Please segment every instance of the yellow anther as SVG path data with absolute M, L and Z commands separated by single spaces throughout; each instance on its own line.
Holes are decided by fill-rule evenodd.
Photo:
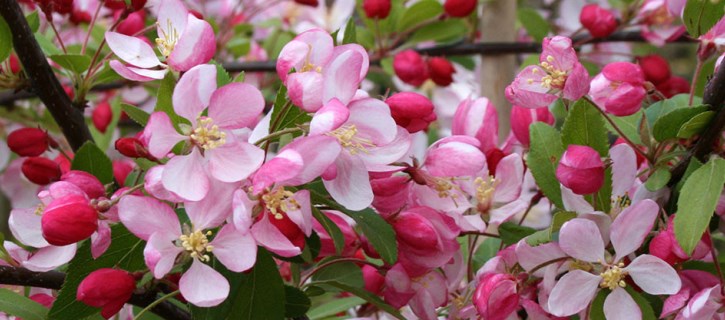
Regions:
M 339 143 L 350 152 L 351 155 L 355 155 L 359 152 L 369 153 L 368 152 L 367 148 L 375 147 L 375 144 L 369 139 L 363 138 L 358 135 L 358 129 L 354 124 L 350 124 L 341 127 L 327 134 L 328 135 L 338 139 Z
M 620 262 L 619 264 L 611 266 L 604 271 L 600 275 L 602 279 L 600 283 L 600 287 L 605 288 L 610 288 L 608 289 L 613 290 L 619 287 L 626 287 L 626 283 L 623 279 L 627 276 L 627 272 L 623 270 L 624 264 Z
M 268 210 L 275 218 L 275 219 L 280 220 L 284 218 L 282 213 L 299 210 L 301 206 L 299 204 L 294 198 L 294 194 L 290 191 L 286 190 L 282 187 L 278 187 L 273 191 L 268 192 L 262 196 L 262 200 Z
M 167 28 L 169 31 L 168 35 L 162 27 L 160 30 L 160 38 L 156 38 L 155 41 L 159 50 L 164 57 L 168 58 L 173 50 L 179 39 L 179 34 L 172 24 L 170 18 L 167 22 Z M 157 25 L 159 24 L 157 21 Z
M 192 258 L 198 259 L 202 261 L 209 261 L 210 259 L 209 255 L 205 253 L 213 251 L 213 246 L 209 245 L 208 235 L 209 236 L 213 235 L 211 231 L 204 233 L 200 230 L 197 230 L 186 235 L 182 235 L 178 238 L 181 242 L 181 245 L 189 254 Z
M 476 185 L 476 198 L 479 203 L 489 203 L 492 199 L 493 193 L 495 192 L 495 188 L 498 184 L 500 182 L 492 176 L 489 176 L 485 178 L 479 177 L 474 180 L 474 182 Z
M 196 128 L 191 132 L 190 137 L 193 143 L 206 150 L 210 150 L 226 144 L 226 133 L 219 130 L 218 126 L 213 124 L 213 119 L 206 117 L 198 119 Z

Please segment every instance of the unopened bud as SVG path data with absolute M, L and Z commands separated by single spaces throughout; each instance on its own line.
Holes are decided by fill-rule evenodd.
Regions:
M 576 194 L 582 195 L 594 193 L 602 187 L 604 179 L 604 165 L 598 152 L 590 147 L 578 145 L 570 145 L 564 153 L 556 170 L 556 177 L 564 186 L 570 189 Z
M 76 243 L 90 237 L 97 230 L 98 220 L 98 214 L 85 197 L 78 195 L 70 195 L 53 200 L 45 209 L 41 221 L 41 227 L 43 236 L 50 244 L 58 246 L 63 246 Z
M 406 50 L 395 55 L 393 62 L 393 66 L 395 73 L 402 81 L 415 86 L 419 86 L 429 78 L 427 67 L 425 62 L 418 52 L 412 50 Z
M 22 165 L 21 170 L 26 178 L 33 183 L 40 185 L 46 185 L 52 182 L 60 180 L 61 174 L 61 170 L 59 165 L 55 162 L 49 159 L 41 157 L 30 157 L 25 159 Z
M 465 17 L 471 14 L 476 8 L 478 0 L 446 0 L 444 4 L 444 9 L 447 14 L 453 17 Z
M 612 12 L 603 8 L 596 4 L 591 4 L 584 6 L 580 14 L 580 22 L 590 33 L 595 38 L 600 38 L 610 36 L 617 28 L 618 24 L 616 19 Z
M 61 176 L 61 180 L 71 183 L 75 185 L 85 192 L 89 199 L 94 199 L 104 197 L 106 193 L 104 185 L 93 175 L 84 171 L 72 170 L 65 173 Z
M 389 15 L 391 8 L 391 0 L 364 0 L 362 5 L 366 16 L 372 19 L 385 19 Z
M 408 132 L 413 133 L 427 129 L 430 123 L 437 119 L 432 102 L 424 96 L 413 92 L 400 92 L 391 96 L 385 101 L 389 106 L 391 110 L 391 115 L 398 125 L 405 128 Z
M 24 128 L 13 131 L 7 136 L 7 143 L 9 148 L 18 155 L 26 157 L 32 157 L 39 156 L 48 149 L 50 139 L 47 133 L 41 129 L 33 128 Z
M 122 270 L 107 268 L 103 268 L 92 272 L 78 286 L 76 298 L 79 301 L 87 305 L 98 308 L 102 308 L 101 315 L 107 319 L 118 313 L 126 302 L 130 299 L 136 287 L 136 283 L 134 277 L 127 272 Z
M 107 128 L 112 120 L 113 116 L 113 112 L 112 112 L 110 104 L 105 101 L 100 103 L 99 103 L 93 111 L 92 116 L 92 120 L 95 127 L 97 129 L 102 133 L 105 133 Z
M 440 86 L 446 86 L 450 85 L 453 81 L 453 73 L 455 73 L 455 69 L 452 63 L 446 59 L 441 57 L 436 57 L 428 59 L 428 68 L 431 80 L 435 83 Z

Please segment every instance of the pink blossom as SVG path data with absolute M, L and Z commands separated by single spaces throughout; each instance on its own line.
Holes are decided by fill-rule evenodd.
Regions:
M 504 320 L 519 308 L 519 296 L 517 292 L 517 282 L 515 278 L 508 274 L 492 273 L 484 276 L 480 279 L 473 297 L 474 303 L 479 314 L 486 319 L 497 320 Z
M 672 3 L 674 7 L 676 1 L 680 3 L 683 1 L 661 0 L 645 0 L 638 12 L 637 18 L 642 25 L 641 35 L 651 43 L 657 46 L 663 46 L 666 42 L 677 38 L 685 32 L 685 26 L 673 24 L 677 19 L 678 13 L 673 13 L 668 6 L 668 2 Z
M 190 147 L 190 153 L 173 156 L 165 165 L 161 179 L 164 188 L 183 199 L 194 201 L 202 200 L 207 194 L 211 179 L 226 182 L 235 182 L 243 180 L 253 173 L 264 161 L 264 151 L 235 136 L 234 130 L 250 126 L 256 122 L 264 107 L 264 99 L 258 89 L 246 84 L 232 83 L 216 89 L 216 68 L 212 65 L 200 65 L 186 72 L 177 85 L 173 94 L 173 106 L 176 113 L 189 121 L 190 125 L 181 124 L 178 132 L 165 112 L 154 112 L 151 116 L 142 137 L 148 141 L 149 152 L 156 158 L 164 158 L 178 142 L 185 141 Z M 208 107 L 208 115 L 202 117 L 202 112 Z
M 178 0 L 160 0 L 157 9 L 158 14 L 157 31 L 159 37 L 155 40 L 159 51 L 165 60 L 165 64 L 161 62 L 151 46 L 146 42 L 138 38 L 110 31 L 106 33 L 105 38 L 110 48 L 119 58 L 128 64 L 124 64 L 116 60 L 110 61 L 110 65 L 120 76 L 133 81 L 150 81 L 158 79 L 163 79 L 169 68 L 174 71 L 188 71 L 193 67 L 207 62 L 214 56 L 216 49 L 216 42 L 213 29 L 209 23 L 196 17 L 188 11 L 182 2 Z
M 539 65 L 528 66 L 516 76 L 515 80 L 506 88 L 506 97 L 513 104 L 529 108 L 545 107 L 560 97 L 570 100 L 577 100 L 586 94 L 589 90 L 588 73 L 578 60 L 576 53 L 572 46 L 571 39 L 559 35 L 552 38 L 545 38 Z
M 535 122 L 543 122 L 553 126 L 555 119 L 554 117 L 547 107 L 538 108 L 534 109 L 521 107 L 514 105 L 511 111 L 511 130 L 518 141 L 528 148 L 530 141 L 529 126 Z
M 646 95 L 646 91 L 644 87 L 644 75 L 641 68 L 635 64 L 627 62 L 615 62 L 604 67 L 601 73 L 594 77 L 591 83 L 591 87 L 590 94 L 594 102 L 601 108 L 609 113 L 619 116 L 627 116 L 636 113 L 641 107 L 642 102 Z
M 706 292 L 710 293 L 710 289 L 719 285 L 719 279 L 710 273 L 698 270 L 682 270 L 679 275 L 682 282 L 682 286 L 679 292 L 668 297 L 664 302 L 660 318 L 664 318 L 680 312 L 677 319 L 683 319 L 684 313 L 689 315 L 701 313 L 697 309 L 704 306 L 701 299 L 695 299 L 702 297 L 702 292 Z
M 725 49 L 725 18 L 721 18 L 708 32 L 700 36 L 698 39 L 701 43 L 698 53 L 701 59 L 705 59 L 709 57 L 716 52 L 722 53 Z
M 394 307 L 399 308 L 405 305 L 409 305 L 417 317 L 422 320 L 433 320 L 438 319 L 436 311 L 436 307 L 443 306 L 447 301 L 448 292 L 445 279 L 443 275 L 437 271 L 432 271 L 420 276 L 415 277 L 408 274 L 401 264 L 395 264 L 387 273 L 385 279 L 385 288 L 383 294 L 385 301 Z
M 282 48 L 277 61 L 277 73 L 288 89 L 290 100 L 297 106 L 308 112 L 315 112 L 330 100 L 336 98 L 344 104 L 349 103 L 355 94 L 360 83 L 367 73 L 369 65 L 369 58 L 364 48 L 356 44 L 348 44 L 335 47 L 331 36 L 326 31 L 319 29 L 313 29 L 300 34 Z M 289 74 L 293 68 L 295 72 Z
M 434 269 L 442 266 L 450 260 L 458 249 L 459 245 L 456 239 L 460 231 L 451 218 L 427 207 L 415 207 L 403 211 L 389 220 L 396 233 L 399 255 L 399 264 L 403 266 L 408 274 L 414 277 L 423 275 Z
M 463 100 L 458 106 L 454 115 L 452 126 L 452 135 L 465 135 L 475 137 L 480 143 L 480 150 L 485 153 L 497 146 L 498 142 L 498 133 L 499 127 L 497 109 L 487 98 L 483 97 L 474 100 L 470 99 Z
M 604 180 L 604 165 L 597 151 L 588 146 L 570 145 L 562 156 L 556 171 L 556 177 L 562 184 L 577 194 L 590 194 L 596 192 L 602 187 Z

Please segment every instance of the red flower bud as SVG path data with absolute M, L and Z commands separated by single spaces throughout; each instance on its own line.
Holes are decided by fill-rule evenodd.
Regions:
M 446 86 L 450 85 L 454 81 L 452 76 L 455 71 L 453 64 L 446 59 L 441 57 L 435 57 L 428 60 L 428 68 L 431 78 L 433 82 L 440 86 Z
M 389 15 L 391 8 L 391 0 L 364 0 L 362 5 L 365 12 L 366 16 L 372 19 L 385 19 Z
M 644 74 L 646 80 L 651 82 L 656 85 L 660 84 L 666 81 L 671 77 L 671 73 L 669 65 L 667 61 L 661 56 L 654 54 L 646 56 L 636 58 Z
M 473 302 L 480 316 L 487 319 L 505 319 L 516 311 L 519 305 L 519 296 L 517 292 L 517 283 L 514 277 L 508 274 L 487 274 L 480 281 L 474 293 Z
M 102 308 L 101 315 L 107 319 L 119 312 L 123 306 L 131 297 L 136 287 L 135 278 L 124 270 L 106 268 L 102 268 L 92 272 L 78 286 L 76 298 L 79 301 L 89 306 Z
M 436 250 L 438 243 L 438 237 L 436 229 L 429 220 L 422 216 L 410 211 L 402 211 L 394 220 L 392 224 L 397 236 L 398 240 L 413 248 L 423 250 L 427 249 Z
M 104 101 L 98 104 L 94 110 L 92 114 L 92 120 L 94 125 L 100 132 L 105 133 L 108 126 L 112 120 L 113 116 L 110 104 Z
M 385 278 L 380 274 L 376 268 L 366 264 L 362 266 L 362 270 L 363 276 L 365 287 L 364 285 L 364 289 L 374 294 L 379 295 L 382 291 L 383 286 L 385 282 Z
M 390 106 L 391 114 L 397 124 L 405 128 L 411 133 L 426 130 L 430 123 L 437 119 L 432 102 L 424 96 L 413 92 L 399 92 L 387 98 L 385 102 Z
M 465 17 L 471 14 L 476 8 L 478 0 L 446 0 L 444 4 L 444 9 L 447 14 L 453 17 Z
M 98 214 L 96 210 L 90 206 L 89 202 L 85 197 L 77 195 L 71 195 L 53 200 L 45 209 L 41 221 L 41 227 L 43 236 L 50 244 L 58 246 L 63 246 L 76 243 L 90 237 L 97 230 L 98 218 Z
M 316 7 L 319 5 L 319 1 L 317 0 L 293 0 L 298 4 L 314 7 Z
M 140 10 L 135 12 L 128 15 L 128 17 L 119 24 L 116 30 L 117 32 L 125 35 L 132 36 L 141 31 L 145 26 L 145 11 Z
M 119 138 L 115 143 L 115 147 L 117 151 L 123 155 L 128 157 L 135 158 L 142 158 L 155 159 L 149 153 L 147 149 L 143 143 L 139 139 L 135 138 Z
M 33 183 L 40 185 L 45 185 L 60 179 L 61 175 L 61 170 L 59 165 L 55 162 L 49 159 L 41 157 L 30 157 L 25 159 L 22 165 L 21 170 L 26 178 Z
M 678 94 L 686 93 L 690 93 L 690 83 L 685 79 L 681 77 L 677 76 L 672 76 L 665 81 L 661 83 L 656 85 L 656 89 L 662 93 L 666 98 L 670 98 Z
M 17 154 L 24 157 L 32 157 L 39 156 L 48 149 L 50 138 L 46 132 L 37 128 L 23 128 L 14 131 L 9 134 L 7 138 L 7 144 L 10 149 Z
M 17 56 L 15 54 L 11 54 L 9 58 L 10 69 L 12 73 L 17 74 L 22 70 L 22 68 Z
M 119 10 L 124 9 L 126 8 L 126 4 L 124 0 L 106 0 L 103 2 L 103 6 L 110 9 L 115 10 Z
M 529 128 L 532 123 L 537 122 L 543 122 L 553 126 L 555 119 L 554 117 L 547 107 L 537 108 L 533 109 L 516 106 L 514 105 L 511 111 L 511 128 L 514 135 L 519 142 L 528 147 L 530 143 L 530 139 Z
M 88 24 L 90 23 L 92 19 L 90 13 L 86 11 L 77 10 L 73 10 L 69 18 L 69 20 L 73 23 L 77 25 L 82 24 L 80 23 Z
M 419 86 L 429 78 L 427 67 L 425 62 L 418 52 L 409 49 L 396 54 L 393 61 L 393 66 L 395 73 L 402 81 L 415 86 Z
M 73 0 L 53 0 L 55 12 L 59 13 L 60 14 L 70 14 L 73 10 Z
M 576 194 L 582 195 L 594 193 L 602 187 L 604 179 L 604 165 L 598 152 L 590 147 L 577 145 L 569 145 L 562 157 L 556 171 L 556 177 L 563 185 L 570 189 Z
M 84 171 L 72 170 L 65 173 L 61 176 L 61 181 L 69 182 L 75 185 L 85 192 L 89 199 L 97 199 L 106 195 L 105 188 L 101 182 L 97 178 L 91 174 Z
M 126 180 L 128 176 L 133 170 L 134 166 L 134 162 L 130 160 L 126 159 L 124 160 L 115 160 L 112 162 L 113 170 L 114 177 L 119 184 L 123 185 Z
M 610 36 L 617 28 L 618 22 L 612 12 L 603 8 L 596 4 L 590 4 L 585 6 L 584 6 L 580 14 L 580 22 L 590 33 L 595 38 L 600 38 Z

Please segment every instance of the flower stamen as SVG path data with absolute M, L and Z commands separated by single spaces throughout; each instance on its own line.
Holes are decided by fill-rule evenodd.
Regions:
M 189 254 L 192 258 L 200 259 L 198 260 L 203 261 L 210 262 L 210 257 L 207 253 L 213 251 L 213 246 L 209 245 L 208 235 L 209 236 L 213 235 L 211 231 L 204 233 L 200 230 L 197 230 L 186 235 L 182 235 L 178 238 L 181 242 L 181 245 Z

